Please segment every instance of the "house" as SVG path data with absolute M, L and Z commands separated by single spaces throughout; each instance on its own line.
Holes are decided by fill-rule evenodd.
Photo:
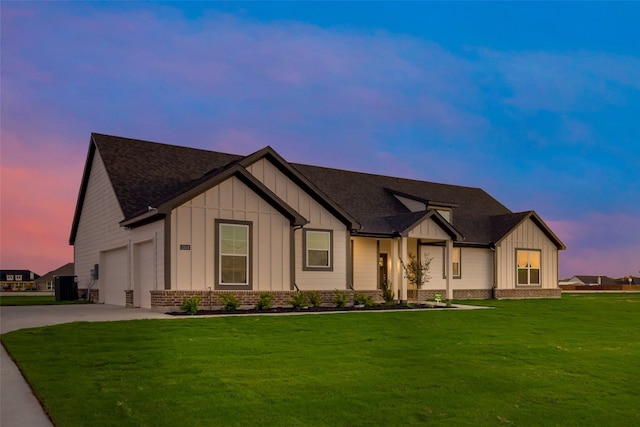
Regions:
M 616 281 L 612 278 L 604 275 L 595 276 L 587 275 L 575 275 L 570 278 L 569 282 L 577 285 L 596 286 L 609 286 L 616 285 Z
M 55 290 L 55 278 L 58 276 L 74 276 L 74 263 L 68 263 L 60 267 L 47 273 L 39 278 L 35 281 L 37 290 L 40 291 L 51 291 Z
M 0 288 L 4 291 L 13 291 L 36 290 L 35 280 L 40 276 L 29 270 L 0 270 Z
M 416 296 L 402 271 L 411 254 L 423 260 L 431 259 L 430 280 L 419 292 L 422 299 L 440 293 L 447 298 L 495 298 L 558 297 L 558 252 L 566 247 L 534 211 L 514 213 L 481 189 L 290 163 L 269 146 L 246 156 L 228 154 L 93 133 L 91 137 L 70 236 L 79 288 L 86 290 L 94 300 L 104 303 L 137 306 L 165 310 L 177 307 L 185 296 L 201 295 L 211 305 L 217 293 L 231 291 L 246 304 L 252 304 L 260 292 L 273 292 L 276 302 L 285 303 L 296 290 L 318 290 L 324 301 L 330 302 L 335 289 L 350 290 L 379 296 L 381 286 L 389 285 L 400 301 Z

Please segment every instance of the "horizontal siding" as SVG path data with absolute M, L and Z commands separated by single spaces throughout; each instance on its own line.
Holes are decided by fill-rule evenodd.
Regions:
M 378 241 L 375 239 L 357 238 L 353 238 L 354 255 L 353 256 L 353 284 L 355 290 L 373 290 L 377 289 L 378 279 Z

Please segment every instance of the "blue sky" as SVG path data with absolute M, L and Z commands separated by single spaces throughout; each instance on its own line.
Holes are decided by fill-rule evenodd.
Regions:
M 1 268 L 29 268 L 41 274 L 73 259 L 67 239 L 91 131 L 242 154 L 270 145 L 290 161 L 483 188 L 513 211 L 535 210 L 569 247 L 560 256 L 560 276 L 581 274 L 640 275 L 640 29 L 640 2 L 541 3 L 231 2 L 70 2 L 1 2 L 1 219 Z

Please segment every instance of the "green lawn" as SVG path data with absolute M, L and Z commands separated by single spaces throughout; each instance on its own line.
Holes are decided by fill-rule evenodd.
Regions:
M 76 304 L 89 303 L 85 300 L 63 301 L 56 301 L 55 296 L 49 295 L 42 295 L 26 296 L 19 295 L 21 296 L 0 296 L 0 306 L 19 306 L 42 305 Z
M 529 426 L 640 426 L 640 294 L 609 295 L 567 295 L 558 300 L 490 301 L 481 303 L 497 307 L 491 310 L 454 310 L 388 313 L 362 313 L 269 317 L 191 318 L 99 323 L 79 323 L 12 332 L 2 336 L 2 341 L 14 356 L 58 426 L 258 426 L 378 426 L 433 425 L 460 426 L 506 425 Z

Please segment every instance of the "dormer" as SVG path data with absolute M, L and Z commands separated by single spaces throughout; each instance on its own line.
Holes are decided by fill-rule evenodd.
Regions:
M 460 205 L 456 203 L 434 201 L 415 196 L 386 188 L 388 189 L 384 189 L 390 193 L 411 212 L 416 212 L 425 211 L 429 209 L 434 209 L 446 220 L 450 223 L 452 223 L 453 217 L 453 209 Z

